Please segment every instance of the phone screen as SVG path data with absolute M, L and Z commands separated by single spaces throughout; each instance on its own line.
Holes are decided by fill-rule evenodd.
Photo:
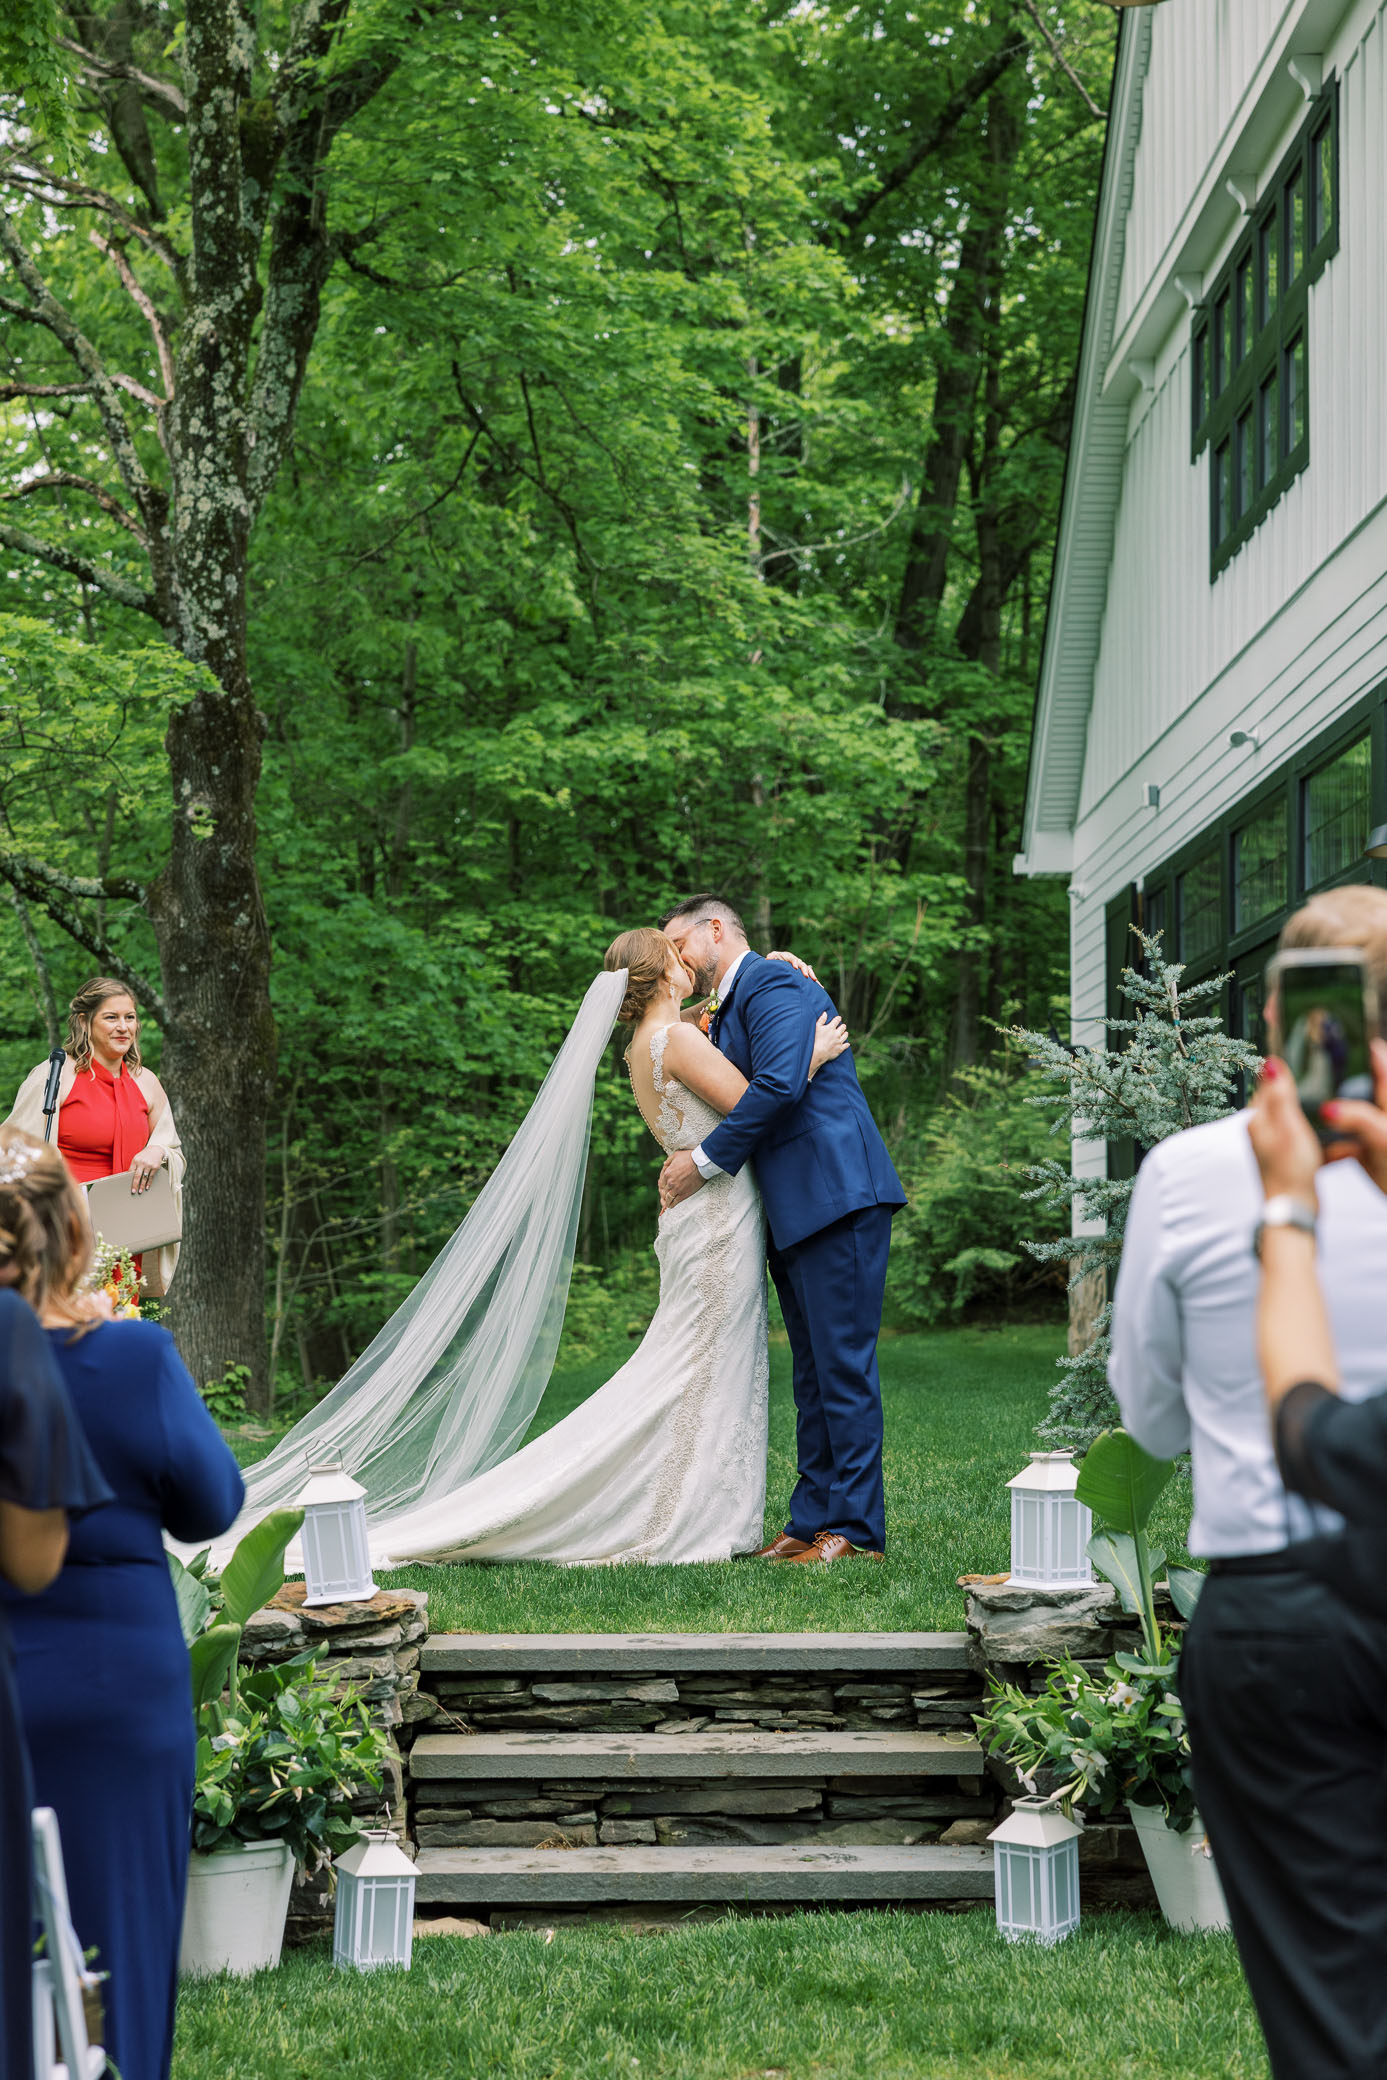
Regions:
M 1329 1125 L 1321 1122 L 1320 1108 L 1328 1099 L 1345 1098 L 1372 1101 L 1373 1093 L 1362 968 L 1356 961 L 1337 964 L 1283 967 L 1278 978 L 1283 1053 L 1304 1111 L 1317 1130 L 1327 1134 Z

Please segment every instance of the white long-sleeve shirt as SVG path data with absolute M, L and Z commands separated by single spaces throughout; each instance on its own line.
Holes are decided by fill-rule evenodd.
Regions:
M 1250 1246 L 1264 1198 L 1243 1113 L 1170 1137 L 1145 1156 L 1134 1187 L 1115 1292 L 1109 1378 L 1127 1428 L 1150 1452 L 1165 1459 L 1190 1448 L 1195 1498 L 1189 1550 L 1202 1557 L 1226 1557 L 1272 1552 L 1341 1520 L 1288 1495 L 1279 1479 L 1256 1350 L 1255 1311 L 1261 1273 Z M 1329 1165 L 1319 1174 L 1319 1262 L 1346 1399 L 1360 1399 L 1387 1386 L 1387 1200 L 1355 1161 Z
M 733 961 L 716 987 L 715 995 L 720 1008 L 726 1004 L 736 976 L 751 949 L 745 948 Z M 705 1182 L 725 1174 L 706 1154 L 701 1142 L 692 1152 L 694 1164 Z

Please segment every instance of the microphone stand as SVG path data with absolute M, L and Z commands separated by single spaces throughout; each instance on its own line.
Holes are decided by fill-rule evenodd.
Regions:
M 65 1049 L 56 1046 L 50 1053 L 48 1074 L 41 1108 L 45 1116 L 44 1141 L 49 1142 L 52 1137 L 54 1119 L 58 1109 L 61 1078 L 66 1059 Z

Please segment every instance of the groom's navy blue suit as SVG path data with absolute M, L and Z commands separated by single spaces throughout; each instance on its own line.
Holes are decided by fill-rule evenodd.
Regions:
M 806 1543 L 822 1530 L 840 1532 L 860 1548 L 885 1549 L 880 1390 L 876 1355 L 893 1212 L 907 1201 L 846 1052 L 808 1079 L 817 1019 L 836 1010 L 826 991 L 787 964 L 746 955 L 710 1028 L 715 1044 L 749 1080 L 745 1096 L 701 1145 L 707 1160 L 732 1175 L 753 1159 L 770 1232 L 769 1260 L 792 1348 L 799 1474 L 786 1529 Z

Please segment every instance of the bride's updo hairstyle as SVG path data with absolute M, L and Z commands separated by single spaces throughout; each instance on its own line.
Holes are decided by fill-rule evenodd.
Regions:
M 663 932 L 654 928 L 642 927 L 621 934 L 609 946 L 604 957 L 604 970 L 610 973 L 625 968 L 628 972 L 627 988 L 618 1017 L 620 1023 L 633 1025 L 639 1022 L 654 997 L 665 983 L 678 957 L 672 943 Z
M 50 1291 L 63 1295 L 78 1282 L 90 1258 L 89 1236 L 75 1186 L 58 1151 L 15 1127 L 0 1127 L 0 1285 L 12 1286 L 37 1307 Z

